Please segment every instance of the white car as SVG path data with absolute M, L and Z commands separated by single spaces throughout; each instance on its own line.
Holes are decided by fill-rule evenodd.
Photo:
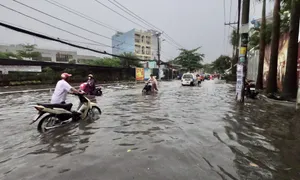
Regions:
M 190 86 L 194 86 L 196 83 L 196 76 L 194 74 L 190 73 L 186 73 L 182 75 L 181 82 L 182 86 L 186 86 L 186 85 Z

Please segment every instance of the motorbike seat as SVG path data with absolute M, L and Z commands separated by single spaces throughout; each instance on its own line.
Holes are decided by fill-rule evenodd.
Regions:
M 37 103 L 37 105 L 39 105 L 43 106 L 47 108 L 52 108 L 50 109 L 55 108 L 60 108 L 70 111 L 73 105 L 72 103 L 64 104 L 47 104 Z

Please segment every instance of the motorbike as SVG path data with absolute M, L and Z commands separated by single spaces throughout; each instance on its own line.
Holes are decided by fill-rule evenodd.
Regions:
M 100 108 L 96 104 L 92 102 L 87 98 L 86 98 L 84 94 L 73 94 L 77 96 L 78 96 L 80 102 L 77 111 L 73 111 L 71 110 L 73 105 L 72 103 L 64 104 L 46 104 L 38 103 L 34 107 L 38 112 L 38 114 L 34 117 L 32 123 L 31 121 L 30 125 L 34 123 L 39 120 L 38 126 L 37 127 L 38 131 L 42 132 L 43 133 L 49 130 L 57 128 L 67 124 L 73 121 L 82 120 L 87 120 L 85 119 L 89 118 L 92 120 L 97 120 L 101 114 L 102 113 Z M 81 113 L 77 112 L 81 107 Z
M 151 91 L 152 86 L 151 82 L 148 81 L 148 83 L 147 81 L 142 91 L 144 93 L 150 93 Z
M 246 80 L 245 85 L 245 96 L 248 98 L 255 99 L 256 97 L 256 96 L 260 93 L 256 91 L 255 85 L 254 81 L 248 80 L 248 83 Z
M 95 90 L 91 93 L 90 94 L 90 95 L 101 96 L 102 96 L 103 92 L 102 94 L 102 87 L 100 86 L 96 86 Z M 83 90 L 81 91 L 87 92 L 88 91 L 87 88 L 87 83 L 85 82 L 84 84 L 83 82 L 80 86 L 80 90 Z

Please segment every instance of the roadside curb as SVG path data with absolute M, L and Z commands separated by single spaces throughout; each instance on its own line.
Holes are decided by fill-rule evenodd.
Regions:
M 261 99 L 269 103 L 274 104 L 280 105 L 288 107 L 294 107 L 294 108 L 296 107 L 296 103 L 295 102 L 283 101 L 271 99 L 266 96 L 262 94 L 258 94 L 259 99 Z

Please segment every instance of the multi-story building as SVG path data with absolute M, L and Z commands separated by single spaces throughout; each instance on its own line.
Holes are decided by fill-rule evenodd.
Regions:
M 115 54 L 119 55 L 125 53 L 132 53 L 134 54 L 141 59 L 146 60 L 154 60 L 158 59 L 157 56 L 158 45 L 157 41 L 158 39 L 156 35 L 156 31 L 151 30 L 145 31 L 133 29 L 129 31 L 124 33 L 119 32 L 115 34 L 112 38 L 112 53 Z

